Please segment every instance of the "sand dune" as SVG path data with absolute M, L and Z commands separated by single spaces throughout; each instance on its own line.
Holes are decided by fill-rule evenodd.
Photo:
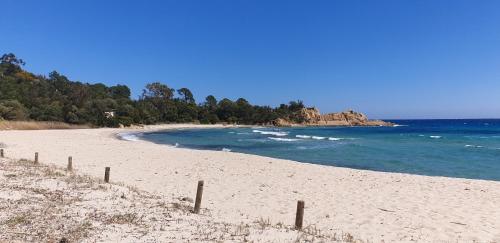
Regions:
M 40 152 L 40 161 L 65 166 L 69 155 L 73 156 L 74 167 L 79 172 L 102 177 L 105 166 L 111 166 L 111 180 L 127 184 L 149 192 L 176 198 L 185 196 L 194 197 L 198 180 L 203 179 L 205 183 L 203 206 L 209 210 L 213 218 L 229 223 L 254 222 L 262 217 L 275 224 L 293 225 L 297 200 L 305 200 L 305 225 L 313 225 L 324 232 L 349 232 L 357 238 L 374 242 L 431 241 L 467 241 L 500 242 L 500 182 L 375 172 L 324 166 L 229 152 L 192 150 L 159 145 L 144 141 L 126 141 L 115 138 L 116 133 L 138 130 L 110 129 L 85 129 L 76 130 L 0 131 L 0 143 L 4 143 L 7 156 L 13 158 L 32 158 L 35 152 Z M 177 128 L 193 125 L 150 126 L 146 129 Z

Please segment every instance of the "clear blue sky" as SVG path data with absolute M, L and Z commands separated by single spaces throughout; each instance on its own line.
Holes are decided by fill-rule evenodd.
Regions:
M 323 113 L 351 108 L 362 111 L 375 118 L 469 118 L 500 117 L 500 1 L 416 0 L 380 1 L 284 1 L 258 0 L 192 1 L 74 1 L 58 0 L 38 1 L 2 0 L 0 22 L 2 27 L 0 39 L 0 53 L 12 52 L 26 61 L 28 70 L 45 75 L 54 69 L 74 80 L 129 85 L 136 99 L 147 82 L 161 81 L 174 88 L 189 87 L 199 102 L 208 94 L 235 99 L 242 96 L 253 103 L 275 105 L 297 99 L 304 100 L 307 105 L 318 106 Z

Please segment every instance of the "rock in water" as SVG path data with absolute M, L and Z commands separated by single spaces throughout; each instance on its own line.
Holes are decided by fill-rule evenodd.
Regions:
M 277 118 L 274 122 L 274 126 L 393 126 L 393 123 L 387 122 L 380 120 L 369 120 L 367 116 L 361 113 L 352 110 L 348 110 L 343 112 L 335 113 L 321 114 L 317 108 L 313 107 L 311 108 L 304 108 L 294 115 L 304 122 L 299 123 L 291 121 L 290 119 Z

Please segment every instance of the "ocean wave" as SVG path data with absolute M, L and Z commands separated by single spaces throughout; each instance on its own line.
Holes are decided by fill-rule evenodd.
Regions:
M 468 144 L 464 146 L 467 147 L 478 148 L 482 148 L 485 146 L 475 145 L 471 145 Z
M 252 132 L 257 133 L 259 133 L 265 135 L 283 136 L 287 136 L 288 134 L 288 132 L 284 132 L 268 131 L 256 130 L 252 130 Z
M 222 148 L 222 150 L 220 151 L 227 152 L 231 152 L 231 149 L 226 148 Z
M 312 137 L 308 135 L 307 135 L 296 135 L 297 138 L 304 138 L 307 139 Z
M 327 139 L 331 141 L 338 141 L 343 140 L 348 138 L 327 137 L 318 136 L 302 135 L 296 135 L 295 137 L 303 139 L 309 139 L 322 140 Z
M 313 139 L 320 140 L 326 139 L 326 137 L 316 136 L 312 136 L 311 138 Z
M 429 137 L 435 139 L 439 139 L 443 137 L 441 136 L 429 136 Z
M 284 138 L 269 137 L 267 138 L 272 140 L 279 141 L 284 141 L 289 142 L 298 141 L 302 139 L 285 138 Z
M 140 140 L 138 136 L 136 134 L 132 133 L 121 133 L 123 134 L 118 134 L 119 137 L 124 140 L 129 141 L 138 141 Z
M 403 125 L 395 124 L 391 127 L 406 127 L 409 125 Z

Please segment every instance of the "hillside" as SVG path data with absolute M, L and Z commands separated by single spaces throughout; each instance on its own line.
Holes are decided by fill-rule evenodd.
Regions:
M 101 83 L 90 83 L 70 80 L 65 76 L 55 71 L 51 72 L 48 77 L 37 75 L 23 69 L 25 62 L 11 53 L 2 55 L 0 62 L 0 120 L 23 121 L 39 121 L 62 122 L 71 124 L 106 127 L 128 126 L 132 124 L 183 123 L 195 123 L 208 124 L 223 123 L 257 125 L 273 125 L 295 124 L 318 125 L 339 125 L 337 117 L 324 116 L 317 121 L 308 118 L 309 113 L 316 111 L 306 109 L 302 101 L 292 101 L 287 104 L 282 104 L 276 107 L 252 105 L 245 98 L 240 98 L 235 101 L 224 98 L 218 101 L 213 95 L 207 96 L 203 102 L 197 103 L 192 92 L 187 88 L 174 89 L 165 84 L 158 82 L 153 82 L 146 85 L 139 99 L 131 99 L 131 90 L 124 85 L 107 86 Z M 367 122 L 352 122 L 348 119 L 347 124 L 354 125 L 363 125 Z

